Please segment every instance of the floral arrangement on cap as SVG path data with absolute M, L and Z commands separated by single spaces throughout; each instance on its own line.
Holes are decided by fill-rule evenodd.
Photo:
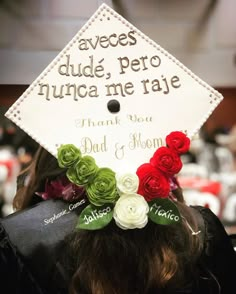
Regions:
M 82 156 L 81 151 L 72 144 L 62 145 L 58 150 L 58 163 L 61 168 L 66 168 L 66 177 L 51 184 L 46 183 L 46 191 L 40 195 L 45 199 L 56 198 L 60 193 L 65 200 L 74 200 L 79 197 L 84 193 L 88 199 L 89 203 L 80 214 L 76 228 L 91 230 L 101 229 L 107 225 L 114 219 L 116 225 L 122 229 L 141 229 L 147 224 L 149 219 L 155 223 L 165 225 L 177 223 L 181 221 L 181 217 L 171 195 L 171 191 L 173 188 L 173 177 L 182 169 L 182 164 L 180 156 L 189 150 L 190 140 L 184 133 L 178 131 L 169 133 L 166 138 L 166 145 L 157 149 L 148 163 L 145 163 L 138 167 L 135 175 L 130 173 L 119 175 L 109 168 L 99 168 L 96 163 L 93 157 L 87 155 Z

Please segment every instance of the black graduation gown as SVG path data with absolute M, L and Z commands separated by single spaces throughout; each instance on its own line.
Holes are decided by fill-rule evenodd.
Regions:
M 16 293 L 24 293 L 42 294 L 47 293 L 51 294 L 56 293 L 68 293 L 67 289 L 70 278 L 67 276 L 67 272 L 64 266 L 61 262 L 63 254 L 64 238 L 74 230 L 78 216 L 81 211 L 85 206 L 85 200 L 81 199 L 74 203 L 68 203 L 58 200 L 50 200 L 41 202 L 31 208 L 13 214 L 1 220 L 0 227 L 0 287 L 5 288 L 7 294 Z

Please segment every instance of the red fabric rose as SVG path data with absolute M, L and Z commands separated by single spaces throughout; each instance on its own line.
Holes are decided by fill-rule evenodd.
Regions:
M 158 148 L 156 152 L 154 154 L 150 161 L 151 165 L 156 168 L 160 170 L 166 174 L 170 176 L 172 176 L 176 174 L 180 171 L 182 167 L 182 163 L 178 154 L 173 150 L 163 146 L 163 147 Z
M 156 198 L 164 198 L 168 197 L 170 190 L 169 180 L 165 175 L 148 163 L 145 163 L 138 168 L 136 172 L 139 178 L 139 183 L 138 194 L 142 195 L 145 199 L 146 201 L 150 201 Z
M 190 144 L 190 140 L 183 132 L 175 131 L 176 132 L 171 132 L 170 134 L 166 136 L 166 143 L 168 147 L 175 150 L 178 154 L 182 154 L 187 152 L 189 150 Z

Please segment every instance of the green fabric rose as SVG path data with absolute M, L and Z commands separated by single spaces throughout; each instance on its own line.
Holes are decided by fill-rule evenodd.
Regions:
M 101 206 L 107 203 L 115 203 L 118 197 L 118 195 L 116 187 L 116 183 L 115 174 L 111 169 L 107 168 L 100 168 L 96 174 L 96 175 L 94 179 L 91 183 L 90 182 L 86 188 L 87 195 L 90 202 L 91 203 L 96 206 Z
M 81 156 L 81 151 L 76 147 L 72 144 L 67 144 L 59 147 L 58 152 L 58 163 L 61 168 L 68 168 L 73 165 L 76 161 L 80 160 Z
M 94 178 L 95 175 L 98 170 L 98 168 L 93 157 L 89 156 L 84 156 L 77 162 L 73 166 L 68 169 L 67 174 L 68 179 L 73 183 L 75 183 L 77 185 L 85 185 Z

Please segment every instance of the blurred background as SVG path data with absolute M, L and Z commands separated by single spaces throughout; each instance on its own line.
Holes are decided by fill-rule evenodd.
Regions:
M 173 55 L 197 75 L 221 93 L 224 99 L 200 130 L 198 136 L 192 141 L 190 152 L 182 157 L 184 165 L 178 179 L 184 190 L 186 202 L 191 205 L 199 204 L 210 208 L 221 219 L 229 233 L 236 233 L 236 20 L 235 16 L 236 6 L 236 0 L 118 0 L 114 1 L 86 0 L 0 0 L 0 210 L 1 216 L 5 216 L 13 212 L 11 203 L 16 189 L 16 178 L 20 171 L 29 164 L 38 146 L 34 141 L 12 123 L 4 117 L 4 113 L 21 95 L 34 80 L 65 46 L 103 2 L 110 6 L 143 32 Z

